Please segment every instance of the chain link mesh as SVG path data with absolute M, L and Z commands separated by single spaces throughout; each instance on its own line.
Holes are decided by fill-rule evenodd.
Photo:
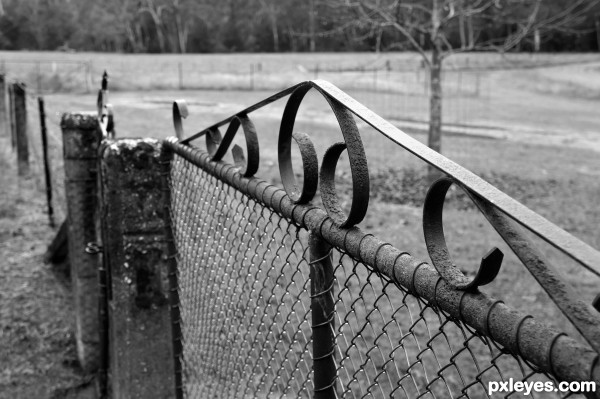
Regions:
M 312 397 L 314 393 L 311 353 L 312 349 L 308 232 L 176 154 L 171 169 L 171 210 L 177 253 L 183 351 L 182 356 L 184 394 L 188 397 Z M 337 375 L 336 395 L 341 398 L 488 398 L 488 381 L 556 381 L 456 318 L 398 285 L 368 265 L 335 247 L 331 252 L 335 278 L 334 289 L 330 291 L 335 304 L 335 317 L 332 326 L 336 343 L 335 360 Z M 547 392 L 525 396 L 523 392 L 511 392 L 498 395 L 508 397 L 560 397 L 559 393 Z
M 308 396 L 311 391 L 310 328 L 310 301 L 309 266 L 306 260 L 306 232 L 293 225 L 273 212 L 187 162 L 177 158 L 173 165 L 171 177 L 172 191 L 172 217 L 178 253 L 178 273 L 183 351 L 183 376 L 184 390 L 188 397 L 235 397 Z
M 336 337 L 339 387 L 338 396 L 344 398 L 419 398 L 423 397 L 438 398 L 488 398 L 488 382 L 493 381 L 551 381 L 550 377 L 538 372 L 518 356 L 514 356 L 487 337 L 477 333 L 462 322 L 409 292 L 372 268 L 342 252 L 334 251 L 334 259 L 336 282 L 334 293 L 337 317 L 334 329 Z M 544 392 L 540 397 L 558 397 Z M 515 392 L 507 397 L 521 397 Z M 537 397 L 533 392 L 529 397 Z

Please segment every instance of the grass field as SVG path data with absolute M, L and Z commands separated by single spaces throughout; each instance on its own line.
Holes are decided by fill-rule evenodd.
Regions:
M 600 248 L 600 210 L 597 205 L 600 194 L 600 115 L 597 111 L 597 100 L 600 96 L 600 58 L 597 54 L 535 55 L 522 54 L 503 58 L 498 55 L 471 55 L 453 60 L 453 67 L 464 70 L 476 68 L 482 85 L 480 97 L 461 96 L 462 106 L 454 109 L 470 114 L 468 118 L 454 117 L 456 121 L 469 121 L 472 126 L 455 125 L 443 139 L 443 154 L 485 178 L 540 214 L 596 248 Z M 0 53 L 9 74 L 14 65 L 19 65 L 34 88 L 37 62 L 50 69 L 43 79 L 53 78 L 52 62 L 56 62 L 57 80 L 68 93 L 57 92 L 45 95 L 51 130 L 59 137 L 58 120 L 62 112 L 95 109 L 95 94 L 85 92 L 85 79 L 89 80 L 90 89 L 98 86 L 98 73 L 104 68 L 114 71 L 110 97 L 115 109 L 117 137 L 163 137 L 174 135 L 171 118 L 171 101 L 180 98 L 188 99 L 191 114 L 184 124 L 187 135 L 200 130 L 272 94 L 274 89 L 314 77 L 330 79 L 366 105 L 420 140 L 425 140 L 423 95 L 415 96 L 414 88 L 374 91 L 371 87 L 374 69 L 382 68 L 388 58 L 393 69 L 389 76 L 401 79 L 417 76 L 412 68 L 419 63 L 414 53 L 382 57 L 373 54 L 253 55 L 142 56 L 39 53 Z M 371 178 L 372 201 L 363 228 L 422 259 L 427 259 L 421 225 L 421 207 L 425 187 L 418 183 L 425 170 L 425 165 L 363 124 L 359 124 L 368 159 Z M 512 305 L 562 328 L 568 325 L 545 294 L 484 219 L 474 209 L 464 209 L 452 202 L 445 213 L 445 228 L 451 252 L 461 268 L 474 272 L 482 256 L 493 246 L 499 246 L 507 256 L 498 279 L 484 290 Z M 314 94 L 307 97 L 299 113 L 295 129 L 308 133 L 314 142 L 320 159 L 327 147 L 342 137 L 325 100 Z M 280 101 L 252 115 L 261 143 L 261 165 L 258 175 L 279 184 L 277 160 L 277 135 L 284 102 Z M 598 279 L 541 242 L 541 247 L 589 304 L 597 293 Z M 62 67 L 58 60 L 75 64 L 93 59 L 92 79 L 75 76 L 86 76 L 82 66 L 69 82 L 58 72 Z M 184 75 L 198 83 L 204 90 L 178 90 L 178 62 L 184 65 Z M 15 256 L 28 250 L 3 237 L 1 256 Z M 2 202 L 2 220 L 7 226 L 23 222 L 10 208 L 11 204 Z M 3 371 L 3 384 L 27 385 L 28 378 Z M 347 159 L 342 159 L 338 173 L 339 185 L 347 192 L 348 174 Z M 16 350 L 6 347 L 8 362 L 4 370 L 18 369 Z M 254 63 L 254 91 L 242 86 L 251 76 L 243 71 Z M 39 207 L 44 205 L 31 200 L 32 191 L 22 191 L 26 206 Z M 9 333 L 12 339 L 31 339 L 31 334 L 25 330 Z M 38 249 L 47 244 L 48 235 L 37 235 Z M 450 96 L 445 104 L 450 113 L 456 97 Z M 528 68 L 537 63 L 556 65 L 551 67 Z M 268 77 L 264 86 L 258 85 L 261 74 Z M 525 69 L 496 70 L 498 65 Z M 19 64 L 8 62 L 27 58 L 31 62 Z M 341 73 L 334 70 L 339 64 L 348 71 Z M 33 112 L 30 117 L 33 130 L 36 126 Z M 8 282 L 5 290 L 17 289 Z M 377 79 L 384 79 L 385 73 L 380 71 Z M 299 165 L 299 156 L 295 154 L 295 165 Z M 67 376 L 66 385 L 74 379 Z M 39 221 L 44 214 L 36 213 Z

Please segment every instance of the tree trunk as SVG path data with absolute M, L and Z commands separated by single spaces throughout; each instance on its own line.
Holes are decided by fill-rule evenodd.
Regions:
M 274 11 L 270 13 L 271 26 L 273 38 L 273 44 L 274 52 L 279 52 L 279 39 L 277 21 L 277 16 Z
M 176 12 L 175 20 L 179 50 L 181 54 L 187 53 L 187 27 L 183 21 L 180 14 L 178 9 Z
M 309 40 L 310 52 L 315 52 L 316 50 L 315 31 L 315 17 L 314 0 L 309 0 Z
M 467 42 L 465 28 L 465 17 L 464 12 L 463 1 L 461 0 L 459 3 L 459 11 L 458 9 L 459 15 L 458 23 L 459 27 L 459 32 L 461 47 L 461 49 L 465 49 L 467 46 Z
M 164 34 L 162 28 L 162 21 L 158 11 L 154 8 L 154 4 L 151 0 L 147 0 L 147 7 L 143 9 L 149 13 L 154 23 L 157 36 L 158 43 L 159 45 L 160 53 L 166 53 L 165 39 Z
M 595 25 L 596 29 L 597 43 L 598 49 L 600 52 L 600 14 L 596 14 L 595 17 Z
M 440 30 L 441 28 L 441 8 L 438 4 L 439 0 L 434 0 L 432 14 L 432 30 L 431 34 L 432 44 L 432 54 L 430 68 L 430 115 L 428 137 L 428 146 L 435 151 L 441 152 L 442 118 L 442 89 L 441 80 L 442 64 L 441 49 L 443 44 Z M 435 168 L 429 165 L 428 172 L 428 179 L 431 182 L 439 177 L 441 173 Z
M 382 37 L 383 33 L 383 29 L 379 28 L 377 33 L 376 40 L 376 52 L 378 55 L 381 51 Z
M 468 48 L 472 49 L 475 45 L 474 29 L 473 28 L 472 16 L 468 16 L 466 19 L 467 25 Z
M 537 29 L 535 29 L 534 32 L 534 52 L 536 52 L 536 53 L 540 51 L 541 44 L 540 31 Z
M 435 45 L 432 52 L 432 60 L 430 68 L 430 117 L 428 139 L 428 146 L 437 152 L 441 152 L 441 138 L 442 116 L 442 95 L 441 74 L 442 62 L 439 51 Z

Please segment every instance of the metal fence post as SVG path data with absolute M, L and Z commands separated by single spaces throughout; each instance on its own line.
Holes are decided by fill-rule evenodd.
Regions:
M 335 307 L 333 294 L 334 284 L 334 272 L 331 260 L 331 245 L 315 233 L 311 232 L 309 238 L 310 264 L 311 296 L 312 329 L 313 341 L 314 397 L 318 399 L 336 398 L 336 388 L 337 372 L 334 358 L 335 354 L 335 336 L 334 325 Z
M 43 97 L 38 97 L 38 103 L 40 123 L 40 128 L 42 143 L 44 168 L 46 188 L 47 208 L 50 227 L 54 227 L 54 214 L 52 202 L 52 185 L 51 172 L 48 154 L 48 146 L 46 121 L 44 101 Z
M 74 296 L 75 312 L 75 333 L 78 358 L 84 370 L 91 372 L 97 369 L 100 354 L 98 325 L 98 257 L 86 253 L 86 245 L 97 240 L 95 224 L 97 199 L 97 168 L 98 148 L 102 138 L 96 115 L 92 113 L 63 115 L 61 122 L 63 141 L 66 201 L 67 205 L 68 241 L 72 288 Z
M 13 83 L 13 102 L 15 118 L 15 136 L 17 152 L 18 172 L 19 176 L 26 176 L 29 172 L 29 155 L 27 131 L 26 93 L 25 90 L 25 85 L 22 83 Z
M 156 140 L 146 139 L 127 139 L 106 143 L 101 154 L 101 184 L 104 224 L 103 241 L 108 288 L 109 368 L 108 375 L 108 386 L 113 398 L 175 398 L 174 379 L 175 371 L 168 290 L 169 284 L 170 240 L 165 233 L 168 229 L 166 197 L 162 181 L 165 177 L 160 159 L 160 146 Z

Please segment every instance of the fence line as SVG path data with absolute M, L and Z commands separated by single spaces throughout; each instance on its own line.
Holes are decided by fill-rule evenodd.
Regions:
M 378 104 L 378 112 L 386 118 L 414 123 L 418 121 L 420 130 L 426 130 L 429 112 L 429 84 L 428 73 L 419 62 L 396 63 L 382 62 L 368 66 L 347 65 L 343 66 L 322 63 L 289 65 L 282 69 L 268 62 L 238 63 L 234 62 L 206 65 L 201 60 L 197 62 L 175 61 L 144 64 L 145 74 L 136 73 L 140 69 L 129 64 L 110 63 L 112 88 L 118 90 L 235 90 L 266 91 L 281 90 L 307 78 L 329 80 L 350 93 L 363 103 Z M 448 68 L 444 73 L 443 84 L 444 100 L 444 122 L 456 130 L 465 125 L 485 126 L 489 124 L 491 104 L 489 89 L 490 74 L 484 70 L 459 68 Z M 69 91 L 80 92 L 89 92 L 100 83 L 95 79 L 103 69 L 90 60 L 81 61 L 53 60 L 15 60 L 6 60 L 4 68 L 9 74 L 24 82 L 38 94 Z
M 8 82 L 6 75 L 0 75 L 0 97 L 5 98 L 5 103 L 0 105 L 0 120 L 5 121 L 1 125 L 3 134 L 11 137 L 11 145 L 17 153 L 17 158 L 22 176 L 32 177 L 40 189 L 46 192 L 47 200 L 47 211 L 51 226 L 56 220 L 63 221 L 66 215 L 66 206 L 64 180 L 62 139 L 60 135 L 60 123 L 56 117 L 59 113 L 46 103 L 43 98 L 33 95 L 25 83 L 16 81 Z M 31 172 L 26 170 L 32 168 Z
M 68 114 L 62 119 L 69 205 L 69 252 L 76 296 L 84 306 L 77 306 L 78 325 L 89 323 L 95 327 L 78 329 L 79 361 L 98 373 L 99 394 L 114 397 L 274 397 L 489 397 L 488 384 L 493 381 L 547 382 L 600 380 L 600 320 L 589 304 L 583 303 L 520 231 L 521 227 L 543 239 L 598 276 L 599 252 L 537 215 L 476 176 L 408 136 L 327 81 L 301 82 L 188 137 L 184 137 L 182 118 L 188 114 L 185 102 L 174 102 L 173 115 L 178 140 L 109 140 L 113 123 L 105 75 L 95 114 Z M 357 227 L 367 212 L 369 197 L 369 171 L 355 116 L 403 148 L 446 173 L 446 177 L 432 184 L 424 205 L 423 226 L 431 265 Z M 468 278 L 451 262 L 443 233 L 442 212 L 446 192 L 452 183 L 462 189 L 513 250 L 582 337 L 572 337 L 481 292 L 477 287 L 493 282 L 503 260 L 496 250 L 485 256 L 477 276 Z M 320 168 L 309 136 L 294 131 L 295 114 L 308 90 L 317 90 L 330 104 L 344 136 L 344 143 L 333 144 L 325 153 Z M 250 117 L 253 111 L 289 96 L 282 118 L 277 152 L 283 188 L 254 176 L 259 164 L 259 138 Z M 335 186 L 336 167 L 342 151 L 350 158 L 353 192 L 348 210 L 343 208 Z M 294 142 L 301 150 L 303 182 L 297 183 L 290 151 Z M 232 143 L 239 130 L 244 134 L 246 149 Z M 226 153 L 233 158 L 233 165 L 223 160 Z M 197 143 L 204 136 L 205 150 Z

